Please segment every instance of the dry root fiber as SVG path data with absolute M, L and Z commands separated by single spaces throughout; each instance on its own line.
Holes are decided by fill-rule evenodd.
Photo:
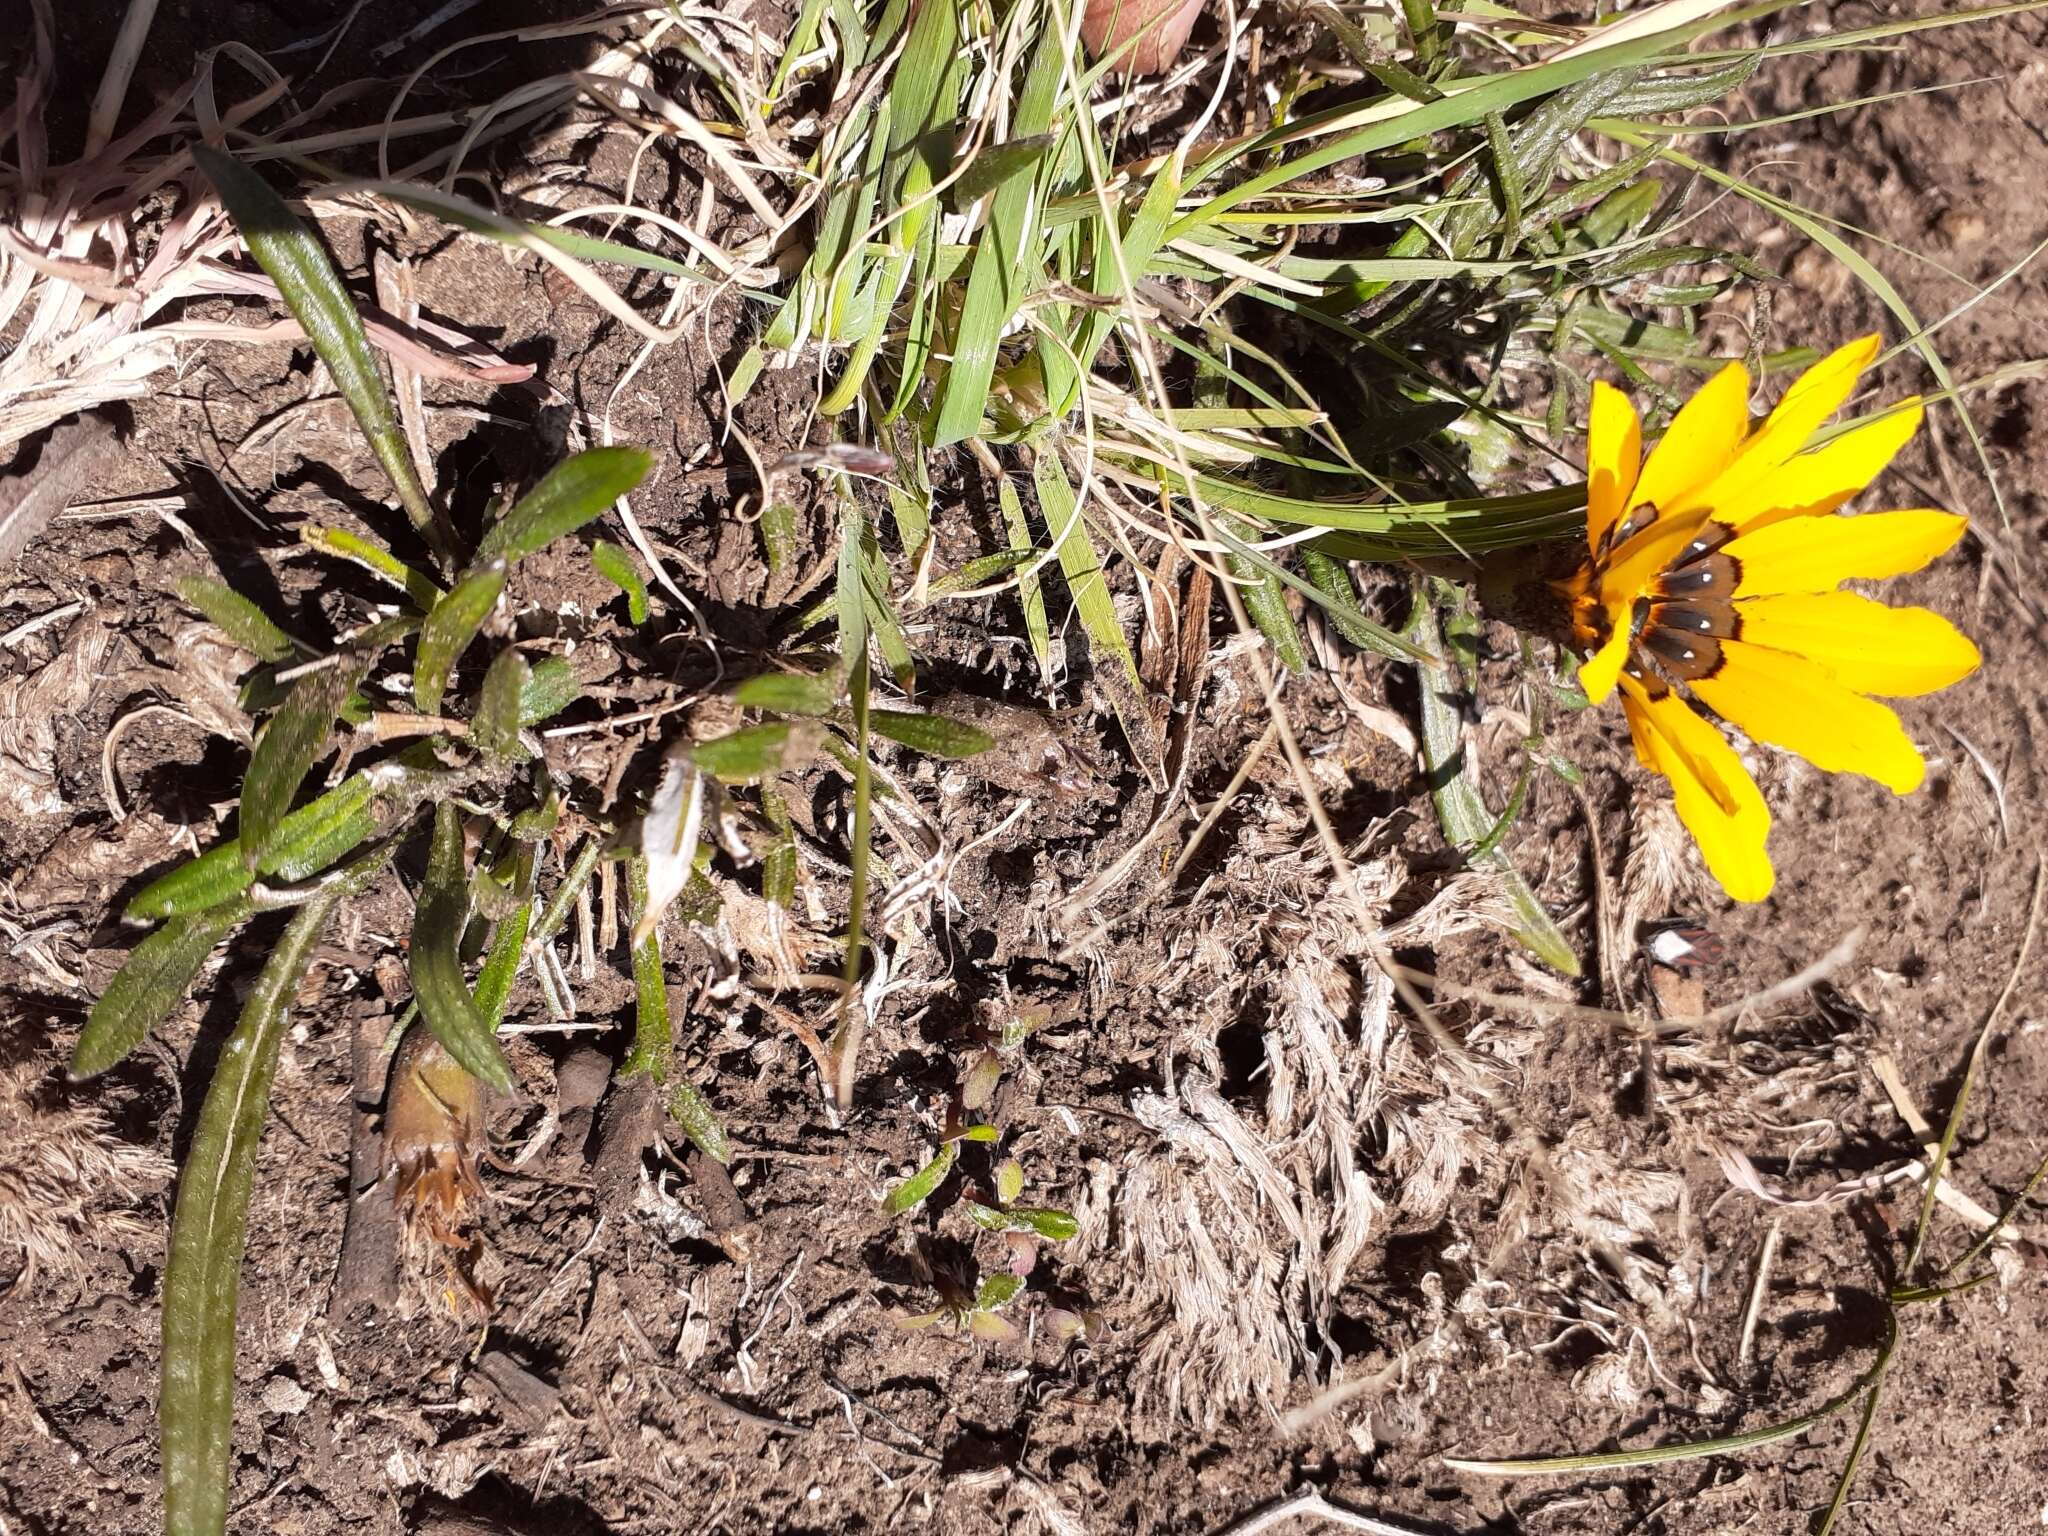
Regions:
M 0 1295 L 48 1275 L 71 1277 L 82 1271 L 92 1250 L 144 1241 L 152 1227 L 127 1210 L 138 1197 L 162 1189 L 171 1177 L 170 1161 L 154 1150 L 120 1141 L 97 1106 L 71 1103 L 51 1075 L 31 1062 L 0 1068 Z
M 1099 1242 L 1116 1241 L 1132 1281 L 1123 1306 L 1154 1322 L 1135 1375 L 1138 1400 L 1210 1427 L 1251 1403 L 1277 1412 L 1295 1382 L 1314 1383 L 1336 1364 L 1326 1329 L 1354 1265 L 1370 1245 L 1399 1227 L 1422 1227 L 1440 1219 L 1462 1172 L 1497 1155 L 1489 1102 L 1534 1035 L 1493 1023 L 1466 1037 L 1460 1058 L 1438 1051 L 1395 1013 L 1393 986 L 1372 957 L 1400 945 L 1433 944 L 1492 920 L 1492 892 L 1462 876 L 1400 925 L 1383 926 L 1402 872 L 1384 861 L 1357 868 L 1350 892 L 1329 892 L 1327 870 L 1299 869 L 1296 890 L 1265 893 L 1261 908 L 1273 914 L 1260 955 L 1244 958 L 1210 951 L 1202 960 L 1220 973 L 1202 1018 L 1190 1023 L 1162 1090 L 1135 1095 L 1133 1112 L 1159 1139 L 1127 1163 L 1118 1190 L 1099 1182 L 1085 1229 Z M 1255 1075 L 1263 1101 L 1226 1097 L 1218 1035 L 1226 1023 L 1262 1011 L 1263 1062 Z

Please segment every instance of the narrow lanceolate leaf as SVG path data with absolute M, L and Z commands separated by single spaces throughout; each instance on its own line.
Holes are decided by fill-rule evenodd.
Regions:
M 997 744 L 993 736 L 976 726 L 935 714 L 878 708 L 870 710 L 870 726 L 875 733 L 925 754 L 951 759 L 967 758 L 989 750 Z
M 242 895 L 257 874 L 297 881 L 318 873 L 368 839 L 376 828 L 368 807 L 374 792 L 369 776 L 357 773 L 336 788 L 286 816 L 279 824 L 271 844 L 253 871 L 242 857 L 240 839 L 228 839 L 149 884 L 132 899 L 124 911 L 129 918 L 154 919 L 200 912 Z
M 708 1101 L 693 1084 L 679 1077 L 669 1084 L 666 1099 L 668 1112 L 692 1143 L 707 1156 L 722 1164 L 730 1164 L 732 1152 L 729 1136 Z
M 1011 1231 L 1032 1233 L 1052 1241 L 1063 1241 L 1076 1235 L 1079 1229 L 1078 1222 L 1071 1214 L 1057 1209 L 1016 1207 L 999 1209 L 974 1202 L 966 1202 L 969 1217 L 986 1230 L 998 1232 Z
M 223 583 L 198 575 L 183 575 L 173 585 L 180 598 L 198 610 L 233 641 L 268 663 L 282 663 L 294 657 L 296 647 L 287 635 L 254 602 Z
M 500 557 L 483 563 L 469 572 L 432 608 L 420 630 L 413 690 L 420 710 L 429 715 L 438 715 L 448 680 L 455 664 L 494 607 L 505 586 L 508 563 Z
M 258 174 L 226 154 L 203 145 L 193 147 L 194 160 L 214 185 L 255 260 L 272 279 L 333 378 L 418 531 L 449 555 L 393 411 L 387 386 L 364 331 L 358 311 L 317 238 Z
M 432 848 L 412 936 L 411 965 L 415 994 L 422 1016 L 445 1050 L 472 1075 L 501 1092 L 511 1092 L 513 1079 L 489 1021 L 482 1015 L 465 982 L 457 948 L 469 913 L 460 812 L 446 799 L 437 806 Z
M 479 1014 L 494 1032 L 501 1019 L 522 959 L 524 946 L 535 904 L 527 900 L 500 922 L 493 934 L 490 947 L 479 975 L 474 997 Z
M 618 1072 L 621 1079 L 650 1074 L 659 1082 L 666 1079 L 672 1051 L 672 1031 L 658 926 L 644 922 L 650 911 L 649 859 L 644 853 L 628 860 L 628 898 L 636 923 L 630 952 L 636 992 L 635 1026 L 632 1044 Z
M 813 724 L 776 722 L 742 729 L 696 745 L 691 755 L 700 770 L 726 782 L 752 782 L 778 772 L 800 768 L 814 755 L 820 740 L 820 728 Z
M 892 1215 L 902 1214 L 921 1203 L 935 1191 L 951 1169 L 956 1153 L 954 1143 L 948 1142 L 941 1145 L 936 1155 L 914 1174 L 891 1190 L 882 1203 L 884 1211 Z
M 596 570 L 625 594 L 628 604 L 628 616 L 634 625 L 646 622 L 649 612 L 647 586 L 631 556 L 618 546 L 601 539 L 594 542 L 591 548 L 591 559 Z
M 220 941 L 250 914 L 248 902 L 232 900 L 199 912 L 172 918 L 135 948 L 97 1001 L 75 1048 L 70 1066 L 70 1076 L 80 1080 L 104 1072 L 119 1062 L 185 998 L 201 966 Z
M 495 657 L 485 678 L 476 715 L 471 723 L 470 740 L 480 751 L 493 758 L 511 760 L 527 755 L 519 740 L 521 705 L 531 682 L 531 670 L 517 650 L 507 649 Z
M 1476 865 L 1498 869 L 1517 920 L 1513 936 L 1540 959 L 1567 976 L 1579 975 L 1579 966 L 1571 946 L 1539 900 L 1502 851 L 1494 847 L 1496 818 L 1488 811 L 1480 787 L 1477 765 L 1467 751 L 1462 712 L 1447 691 L 1455 677 L 1433 605 L 1419 591 L 1408 637 L 1438 666 L 1421 672 L 1421 714 L 1423 754 L 1439 818 L 1448 841 Z
M 537 552 L 553 540 L 582 526 L 608 509 L 620 497 L 634 489 L 651 469 L 652 455 L 642 448 L 605 447 L 586 450 L 559 464 L 486 533 L 478 549 L 478 561 L 502 558 L 512 562 Z
M 747 679 L 735 687 L 733 698 L 742 706 L 780 713 L 816 716 L 828 713 L 833 706 L 836 692 L 836 681 L 830 677 L 801 673 L 769 673 Z
M 522 728 L 538 725 L 564 710 L 581 696 L 581 682 L 566 658 L 551 655 L 532 665 L 530 678 L 522 690 L 519 719 Z
M 343 656 L 337 664 L 298 678 L 266 726 L 251 755 L 240 804 L 240 841 L 245 865 L 256 869 L 269 853 L 304 778 L 324 750 L 336 718 L 368 670 L 370 657 L 361 652 Z
M 340 900 L 360 890 L 383 866 L 381 858 L 317 894 L 297 911 L 263 969 L 222 1054 L 203 1104 L 179 1186 L 170 1249 L 164 1273 L 160 1410 L 166 1532 L 173 1536 L 215 1536 L 224 1530 L 230 1478 L 236 1306 L 255 1161 L 280 1047 L 293 1003 L 317 943 Z

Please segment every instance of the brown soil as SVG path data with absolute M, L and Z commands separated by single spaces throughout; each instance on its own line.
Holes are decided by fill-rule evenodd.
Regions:
M 260 1163 L 242 1295 L 233 1528 L 324 1536 L 343 1531 L 1217 1532 L 1303 1484 L 1420 1533 L 1797 1531 L 1828 1501 L 1854 1416 L 1743 1456 L 1515 1482 L 1456 1475 L 1439 1459 L 1606 1449 L 1759 1427 L 1824 1402 L 1868 1364 L 1915 1210 L 1911 1190 L 1775 1207 L 1730 1184 L 1714 1149 L 1745 1152 L 1771 1187 L 1802 1198 L 1904 1162 L 1914 1141 L 1870 1067 L 1881 1051 L 1937 1126 L 2019 948 L 2040 856 L 2044 504 L 2042 386 L 2019 379 L 1972 398 L 2009 524 L 1945 410 L 1881 493 L 1970 512 L 1982 538 L 1898 595 L 1957 616 L 1987 653 L 1979 676 L 1904 713 L 1935 771 L 1912 799 L 1768 759 L 1779 892 L 1748 910 L 1653 876 L 1661 819 L 1613 714 L 1572 721 L 1559 745 L 1586 770 L 1624 952 L 1613 957 L 1635 1007 L 1648 986 L 1631 919 L 1702 919 L 1727 948 L 1681 1009 L 1740 1001 L 1859 937 L 1822 985 L 1678 1037 L 1439 999 L 1477 1080 L 1411 1029 L 1331 895 L 1300 798 L 1275 754 L 1178 885 L 1103 906 L 1110 927 L 1075 954 L 1062 903 L 1141 833 L 1152 797 L 1100 708 L 1057 718 L 1100 782 L 1041 807 L 962 859 L 866 1044 L 853 1112 L 832 1125 L 805 1050 L 761 1011 L 703 990 L 708 950 L 670 945 L 689 1068 L 741 1145 L 733 1188 L 652 1160 L 621 1190 L 592 1175 L 562 1069 L 584 1037 L 526 1034 L 511 1043 L 523 1095 L 495 1109 L 487 1239 L 497 1299 L 487 1332 L 418 1277 L 393 1308 L 365 1316 L 334 1293 L 350 1177 L 353 1038 L 380 1035 L 400 1005 L 372 979 L 410 907 L 393 886 L 348 911 L 301 998 Z M 295 542 L 305 520 L 389 522 L 361 491 L 376 473 L 330 406 L 233 471 L 260 531 L 197 469 L 306 390 L 304 354 L 213 345 L 136 409 L 121 463 L 93 495 L 183 493 L 186 536 L 153 515 L 65 518 L 0 585 L 0 632 L 82 597 L 81 617 L 36 631 L 0 660 L 0 688 L 97 638 L 107 653 L 54 722 L 57 809 L 0 821 L 9 920 L 52 937 L 0 952 L 0 1064 L 23 1067 L 0 1125 L 85 1106 L 129 1158 L 83 1230 L 83 1263 L 0 1295 L 0 1532 L 124 1534 L 157 1528 L 157 1305 L 174 1161 L 270 927 L 247 931 L 158 1044 L 90 1088 L 66 1091 L 56 1064 L 128 945 L 119 902 L 229 814 L 243 748 L 163 713 L 136 723 L 117 754 L 124 820 L 106 800 L 99 749 L 110 722 L 156 698 L 195 714 L 211 674 L 166 579 L 206 564 L 271 588 L 318 633 L 329 566 Z M 1918 35 L 1893 53 L 1796 55 L 1765 67 L 1736 116 L 1979 76 L 1988 82 L 1732 139 L 1724 163 L 1933 260 L 1875 255 L 1924 322 L 1940 317 L 2041 239 L 2048 23 L 2021 17 Z M 2031 1240 L 1994 1285 L 1910 1316 L 1844 1530 L 1992 1536 L 2048 1521 L 2048 1265 Z M 1471 912 L 1416 776 L 1317 679 L 1294 716 L 1361 871 L 1358 895 L 1410 962 L 1470 987 L 1564 996 Z M 935 1306 L 933 1277 L 1002 1262 L 951 1197 L 897 1221 L 877 1198 L 925 1156 L 983 1021 L 1022 1002 L 1047 1008 L 997 1101 L 1032 1202 L 1075 1210 L 1082 1234 L 1039 1253 L 1011 1344 L 894 1321 Z M 637 514 L 725 647 L 761 647 L 775 583 L 731 506 L 745 483 L 683 472 L 715 445 L 718 366 L 754 321 L 735 306 L 653 360 L 613 408 L 615 439 L 654 445 L 664 463 Z M 469 243 L 419 247 L 423 305 L 529 362 L 581 412 L 599 412 L 637 346 L 578 296 Z M 2038 950 L 1997 1029 L 1957 1149 L 1959 1188 L 1995 1210 L 2019 1193 L 2048 1117 Z M 1732 199 L 1702 226 L 1781 268 L 1772 342 L 1831 344 L 1893 321 L 1817 252 Z M 1549 780 L 1510 848 L 1596 969 L 1594 863 L 1579 802 Z M 561 421 L 532 391 L 432 384 L 437 403 L 486 405 L 535 431 L 432 417 L 442 477 L 523 474 Z M 1028 697 L 1016 612 L 988 602 L 919 636 L 929 686 Z M 2048 277 L 2029 267 L 1939 334 L 1959 380 L 2048 351 Z M 616 598 L 568 558 L 523 578 L 590 615 L 590 679 L 634 688 L 689 664 L 627 631 Z M 1197 805 L 1221 794 L 1264 724 L 1240 662 L 1211 680 L 1190 776 Z M 161 40 L 166 80 L 218 38 L 283 42 L 282 6 L 183 6 Z M 901 764 L 958 849 L 999 825 L 1018 786 L 921 770 Z M 755 440 L 774 445 L 810 381 L 770 377 L 739 414 Z M 988 547 L 978 489 L 939 523 L 942 570 Z M 581 1014 L 611 1026 L 631 1010 L 624 975 L 600 966 Z M 824 773 L 805 784 L 823 845 L 837 845 L 845 789 Z M 799 504 L 799 569 L 827 550 L 833 509 Z M 1351 660 L 1350 692 L 1406 707 L 1400 676 Z M 1781 35 L 1875 20 L 1869 6 L 1791 11 Z M 668 724 L 586 743 L 652 767 Z M 80 24 L 63 39 L 74 89 L 105 34 Z M 1742 1327 L 1767 1230 L 1778 1245 L 1746 1350 Z M 1054 1337 L 1051 1305 L 1101 1314 L 1082 1343 Z M 415 8 L 375 4 L 358 36 L 396 36 Z M 1336 1088 L 1304 1053 L 1323 1018 Z M 1927 386 L 1899 362 L 1884 392 Z M 544 1017 L 527 981 L 514 1018 Z M 1967 1243 L 1942 1217 L 1936 1252 Z M 1052 702 L 1100 705 L 1080 683 Z

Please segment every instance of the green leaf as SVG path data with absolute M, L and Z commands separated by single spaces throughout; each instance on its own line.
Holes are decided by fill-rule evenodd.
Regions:
M 742 706 L 777 713 L 816 716 L 828 713 L 833 707 L 837 691 L 837 681 L 829 676 L 799 673 L 766 673 L 744 680 L 734 689 L 733 699 Z
M 783 796 L 771 785 L 764 785 L 761 791 L 764 813 L 775 830 L 775 839 L 762 855 L 762 892 L 764 900 L 788 913 L 795 905 L 798 867 L 793 826 Z
M 972 163 L 946 191 L 946 201 L 953 211 L 964 211 L 981 198 L 1036 170 L 1054 144 L 1054 135 L 1040 132 L 982 148 Z M 1060 74 L 1055 63 L 1049 74 L 1056 85 Z M 1048 29 L 1045 39 L 1057 41 L 1059 35 L 1056 30 Z
M 995 1188 L 997 1203 L 1006 1208 L 1013 1204 L 1021 1192 L 1024 1180 L 1022 1164 L 1013 1158 L 1003 1160 L 995 1171 Z
M 478 708 L 470 728 L 470 740 L 480 751 L 495 759 L 507 761 L 523 759 L 529 754 L 519 739 L 521 704 L 531 684 L 531 670 L 518 650 L 508 648 L 495 657 L 483 682 Z
M 159 1401 L 165 1530 L 177 1536 L 219 1536 L 226 1526 L 232 1440 L 236 1309 L 256 1157 L 289 1013 L 315 949 L 337 905 L 382 868 L 382 861 L 317 893 L 294 914 L 255 984 L 207 1090 L 181 1177 L 163 1282 L 161 1384 Z
M 991 1312 L 1001 1308 L 1013 1299 L 1024 1287 L 1024 1278 L 1011 1273 L 1001 1272 L 982 1277 L 977 1288 L 974 1305 L 976 1310 Z
M 309 770 L 325 749 L 336 718 L 369 669 L 373 654 L 361 651 L 344 654 L 336 664 L 298 678 L 262 732 L 251 755 L 240 802 L 240 841 L 244 863 L 253 870 L 270 854 L 281 825 Z
M 1053 1241 L 1064 1241 L 1076 1235 L 1079 1229 L 1077 1220 L 1069 1213 L 1055 1209 L 1025 1208 L 1001 1209 L 969 1201 L 965 1203 L 969 1217 L 986 1230 L 994 1232 L 1030 1232 Z
M 525 941 L 534 911 L 534 902 L 530 900 L 523 902 L 497 924 L 475 988 L 474 999 L 478 1013 L 494 1033 L 503 1017 L 505 1007 L 522 961 Z
M 1028 547 L 1005 550 L 976 558 L 955 569 L 931 580 L 927 588 L 927 596 L 934 600 L 958 592 L 975 590 L 1003 578 L 1035 558 L 1039 552 Z
M 230 900 L 206 910 L 174 917 L 143 940 L 113 977 L 92 1010 L 74 1050 L 69 1072 L 75 1080 L 103 1073 L 127 1056 L 185 998 L 200 968 L 221 940 L 251 913 L 247 901 Z
M 883 1210 L 889 1215 L 899 1215 L 919 1205 L 935 1191 L 951 1169 L 956 1155 L 955 1143 L 947 1142 L 942 1144 L 933 1158 L 914 1174 L 891 1190 L 883 1202 Z
M 242 858 L 238 839 L 229 839 L 173 869 L 144 887 L 128 904 L 124 914 L 132 920 L 152 920 L 202 912 L 241 895 L 253 881 L 253 873 Z
M 518 723 L 522 729 L 539 725 L 566 709 L 581 696 L 582 686 L 570 662 L 564 657 L 550 655 L 533 664 L 527 681 L 522 690 Z
M 514 1080 L 491 1027 L 465 985 L 458 949 L 469 912 L 460 812 L 449 799 L 438 803 L 429 862 L 412 933 L 411 969 L 415 993 L 423 1018 L 445 1051 L 474 1076 L 499 1091 L 511 1093 Z
M 1018 592 L 1023 611 L 1026 633 L 1041 676 L 1049 681 L 1051 676 L 1050 633 L 1048 617 L 1039 578 L 1035 571 L 1019 571 Z M 1007 534 L 1013 545 L 1029 547 L 1031 540 L 1030 529 L 1013 479 L 1005 473 L 998 483 L 999 500 Z
M 993 1124 L 977 1123 L 965 1126 L 950 1140 L 979 1143 L 993 1143 L 999 1139 L 999 1131 Z
M 647 926 L 645 936 L 630 949 L 636 999 L 634 1032 L 630 1048 L 617 1073 L 622 1080 L 649 1074 L 659 1083 L 667 1078 L 672 1048 L 672 1031 L 658 926 L 642 924 L 650 903 L 648 859 L 642 854 L 628 859 L 629 912 L 638 928 Z
M 870 710 L 871 727 L 874 732 L 922 753 L 949 759 L 967 758 L 989 750 L 997 744 L 993 736 L 976 726 L 935 714 L 879 708 Z
M 124 909 L 129 918 L 153 919 L 200 911 L 243 894 L 257 873 L 297 881 L 318 873 L 368 839 L 376 829 L 368 808 L 374 791 L 367 775 L 354 774 L 341 785 L 285 816 L 278 826 L 270 847 L 259 859 L 253 872 L 242 856 L 240 839 L 226 840 L 149 884 Z
M 277 665 L 293 658 L 297 650 L 292 640 L 252 601 L 225 584 L 200 575 L 184 575 L 173 584 L 178 596 L 197 610 L 238 645 L 266 661 Z
M 697 744 L 692 750 L 695 762 L 702 771 L 726 782 L 752 782 L 800 765 L 813 755 L 819 738 L 817 727 L 777 722 L 747 727 L 725 736 Z
M 392 408 L 386 382 L 367 339 L 356 307 L 318 240 L 258 174 L 231 157 L 205 145 L 192 146 L 194 161 L 215 187 L 255 260 L 272 279 L 343 396 L 416 528 L 445 555 L 453 556 L 423 489 Z
M 668 1085 L 667 1111 L 692 1143 L 707 1156 L 723 1165 L 731 1162 L 732 1150 L 726 1131 L 706 1098 L 693 1084 L 679 1078 Z
M 513 562 L 532 554 L 603 513 L 621 497 L 636 488 L 652 467 L 652 454 L 641 448 L 617 446 L 588 449 L 561 463 L 487 531 L 476 554 L 478 562 L 502 558 Z
M 592 564 L 600 574 L 620 588 L 627 598 L 629 619 L 636 626 L 646 622 L 649 612 L 647 586 L 631 556 L 624 549 L 600 538 L 592 544 L 591 553 Z
M 1078 1235 L 1079 1223 L 1069 1212 L 1048 1208 L 1013 1208 L 1006 1213 L 1014 1224 L 1018 1224 L 1042 1237 L 1055 1241 L 1063 1241 Z
M 1545 963 L 1567 976 L 1577 976 L 1581 970 L 1569 942 L 1503 852 L 1491 846 L 1496 819 L 1487 809 L 1480 787 L 1478 768 L 1467 753 L 1462 712 L 1447 691 L 1455 686 L 1456 671 L 1439 629 L 1436 610 L 1425 593 L 1418 588 L 1408 636 L 1439 666 L 1421 674 L 1422 750 L 1432 794 L 1447 841 L 1476 865 L 1497 869 L 1516 917 L 1513 936 Z M 1488 851 L 1475 856 L 1472 851 L 1484 846 Z
M 1232 553 L 1228 562 L 1233 574 L 1245 579 L 1238 590 L 1247 615 L 1272 647 L 1275 655 L 1287 670 L 1298 675 L 1305 674 L 1308 664 L 1305 647 L 1286 600 L 1285 589 L 1276 575 L 1258 569 L 1248 560 Z M 1240 538 L 1250 531 L 1240 528 Z
M 381 545 L 344 529 L 302 526 L 299 537 L 309 547 L 345 559 L 364 568 L 406 593 L 422 614 L 430 610 L 442 595 L 442 589 L 431 577 L 399 559 Z
M 508 571 L 508 561 L 497 557 L 470 570 L 434 606 L 421 626 L 415 663 L 414 696 L 420 710 L 427 715 L 438 715 L 449 678 L 457 661 L 496 604 L 503 591 Z

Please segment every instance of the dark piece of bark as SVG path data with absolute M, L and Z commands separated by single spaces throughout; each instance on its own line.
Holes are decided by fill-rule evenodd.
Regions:
M 603 1098 L 613 1070 L 611 1058 L 604 1051 L 585 1045 L 570 1051 L 557 1067 L 556 1086 L 558 1134 L 564 1147 L 578 1159 L 587 1158 L 596 1108 Z
M 471 1375 L 484 1382 L 511 1416 L 532 1428 L 541 1427 L 560 1404 L 561 1394 L 557 1387 L 540 1377 L 504 1351 L 490 1349 L 478 1359 Z
M 349 1200 L 333 1296 L 334 1309 L 345 1318 L 360 1309 L 387 1309 L 395 1303 L 398 1289 L 398 1218 L 391 1181 L 384 1177 L 384 1145 L 379 1120 L 389 1062 L 383 1047 L 392 1027 L 392 1017 L 379 1009 L 355 1020 L 352 1038 L 352 1084 Z
M 735 1260 L 744 1263 L 752 1256 L 752 1216 L 724 1166 L 694 1146 L 686 1159 L 687 1171 L 701 1203 L 706 1221 L 721 1247 Z
M 599 1115 L 590 1168 L 601 1211 L 623 1221 L 634 1211 L 639 1193 L 643 1156 L 652 1145 L 661 1123 L 661 1104 L 652 1075 L 644 1074 L 624 1082 L 615 1082 Z
M 104 415 L 89 413 L 58 424 L 45 441 L 33 467 L 0 480 L 0 574 L 9 570 L 29 545 L 112 458 L 118 442 L 114 424 Z

